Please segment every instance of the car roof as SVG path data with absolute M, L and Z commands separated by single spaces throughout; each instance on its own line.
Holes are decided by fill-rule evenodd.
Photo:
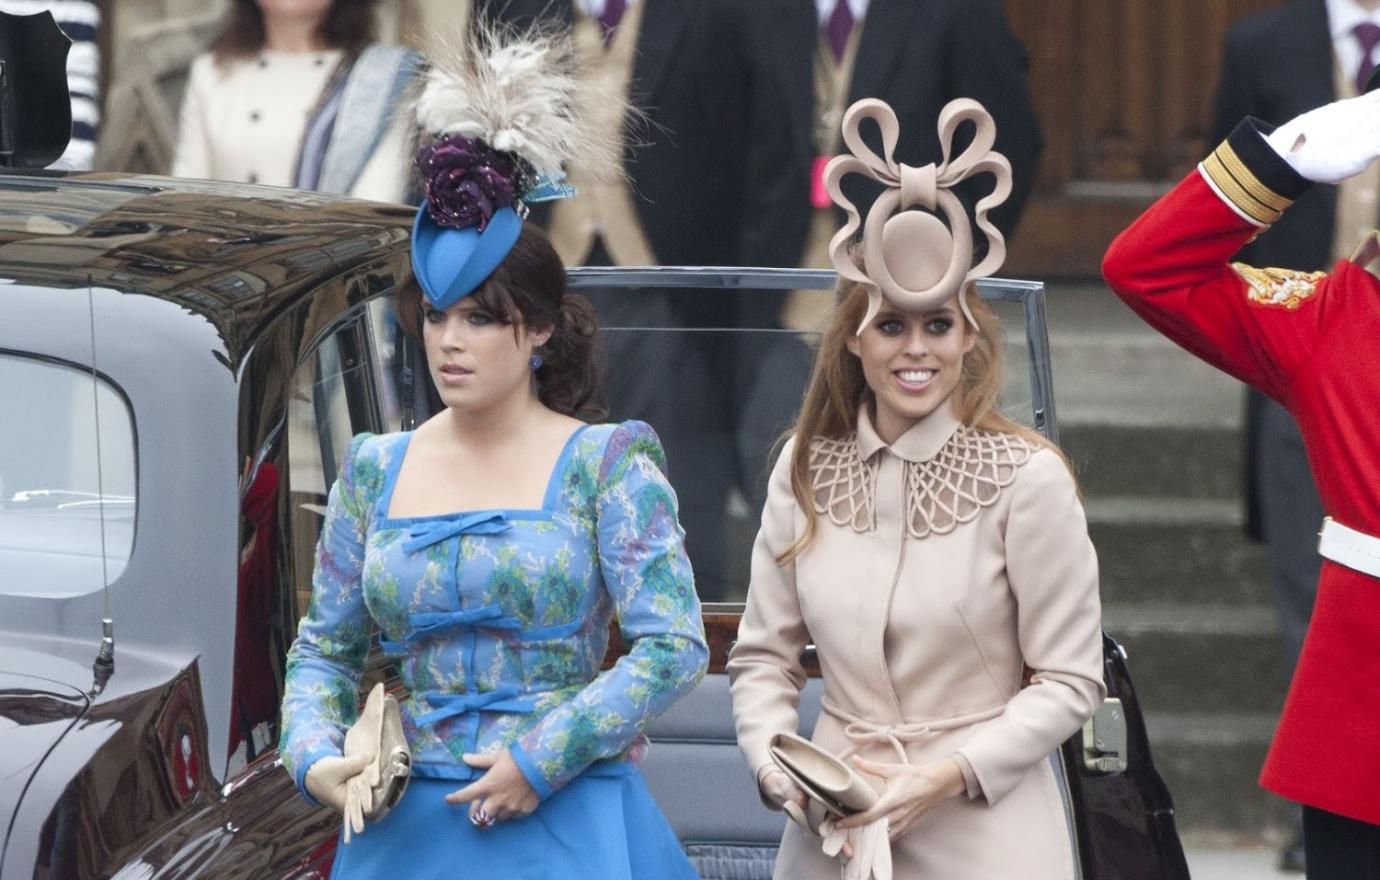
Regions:
M 232 363 L 248 351 L 257 333 L 326 279 L 354 271 L 383 270 L 396 277 L 407 270 L 408 238 L 414 209 L 282 188 L 109 173 L 62 176 L 39 173 L 0 174 L 0 276 L 25 284 L 61 289 L 91 286 L 137 293 L 173 302 L 209 320 L 223 340 Z

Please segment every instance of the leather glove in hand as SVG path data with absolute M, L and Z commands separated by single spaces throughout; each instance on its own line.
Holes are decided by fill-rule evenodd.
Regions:
M 1300 176 L 1315 182 L 1334 184 L 1360 173 L 1373 161 L 1380 157 L 1380 89 L 1358 97 L 1337 101 L 1302 114 L 1279 127 L 1266 137 L 1268 143 Z
M 888 819 L 883 817 L 865 825 L 843 828 L 837 827 L 837 818 L 828 815 L 820 824 L 820 832 L 823 838 L 823 852 L 830 856 L 838 856 L 842 851 L 845 857 L 841 865 L 841 880 L 892 880 L 892 862 Z
M 372 689 L 356 722 L 346 733 L 343 751 L 348 758 L 362 759 L 366 762 L 357 774 L 346 781 L 343 811 L 343 840 L 348 846 L 352 835 L 362 833 L 365 826 L 365 819 L 373 810 L 374 790 L 380 780 L 379 753 L 383 739 L 385 691 L 381 682 Z
M 345 812 L 347 782 L 361 772 L 367 762 L 367 756 L 352 756 L 350 757 L 324 757 L 312 763 L 305 777 L 305 786 L 309 794 L 320 803 L 339 812 Z

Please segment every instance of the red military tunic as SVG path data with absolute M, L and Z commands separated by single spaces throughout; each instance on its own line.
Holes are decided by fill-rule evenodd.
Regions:
M 1255 269 L 1229 262 L 1234 253 L 1280 214 L 1309 184 L 1265 144 L 1260 124 L 1248 119 L 1205 162 L 1115 239 L 1104 260 L 1103 273 L 1115 292 L 1146 321 L 1188 351 L 1278 400 L 1298 419 L 1324 508 L 1337 522 L 1380 537 L 1380 281 L 1358 264 L 1341 260 L 1330 274 Z M 1262 786 L 1289 799 L 1366 822 L 1380 824 L 1380 580 L 1324 560 L 1312 622 L 1260 780 Z

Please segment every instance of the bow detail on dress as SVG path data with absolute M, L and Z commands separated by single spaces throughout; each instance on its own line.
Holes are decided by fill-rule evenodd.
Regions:
M 429 546 L 459 535 L 492 535 L 509 531 L 512 527 L 501 513 L 487 513 L 481 512 L 460 515 L 456 517 L 415 525 L 409 531 L 409 540 L 403 544 L 404 552 L 414 553 Z
M 949 102 L 940 113 L 938 127 L 943 161 L 916 168 L 897 162 L 893 156 L 901 133 L 893 108 L 878 99 L 863 99 L 853 104 L 844 115 L 841 134 L 849 153 L 834 157 L 825 168 L 825 183 L 832 200 L 847 213 L 846 224 L 830 239 L 830 260 L 841 277 L 867 286 L 869 307 L 857 333 L 861 332 L 880 310 L 883 297 L 907 313 L 933 310 L 961 292 L 968 282 L 994 273 L 1005 259 L 1005 239 L 987 217 L 989 211 L 1003 203 L 1011 192 L 1012 174 L 1008 159 L 993 150 L 997 130 L 989 113 L 975 100 L 963 98 Z M 972 267 L 973 233 L 962 203 L 950 189 L 980 172 L 995 177 L 995 189 L 975 204 L 975 223 L 988 239 L 988 252 L 980 263 Z M 857 208 L 842 192 L 842 178 L 856 172 L 887 187 L 862 219 Z M 884 155 L 878 156 L 862 139 L 860 128 L 864 119 L 874 120 L 880 131 Z M 954 135 L 961 124 L 972 121 L 976 128 L 971 144 L 960 154 L 951 158 Z M 861 224 L 861 268 L 849 248 Z M 970 325 L 977 326 L 962 296 L 959 304 Z
M 536 697 L 519 697 L 517 687 L 504 687 L 484 692 L 456 693 L 425 692 L 422 696 L 426 703 L 437 708 L 415 717 L 415 724 L 420 727 L 433 724 L 447 718 L 460 716 L 473 711 L 526 713 L 535 710 Z

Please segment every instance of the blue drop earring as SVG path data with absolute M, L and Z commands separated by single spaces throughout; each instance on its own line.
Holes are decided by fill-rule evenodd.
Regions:
M 533 354 L 530 358 L 529 362 L 532 370 L 535 371 L 541 367 L 543 363 L 543 360 L 541 356 L 537 354 Z

